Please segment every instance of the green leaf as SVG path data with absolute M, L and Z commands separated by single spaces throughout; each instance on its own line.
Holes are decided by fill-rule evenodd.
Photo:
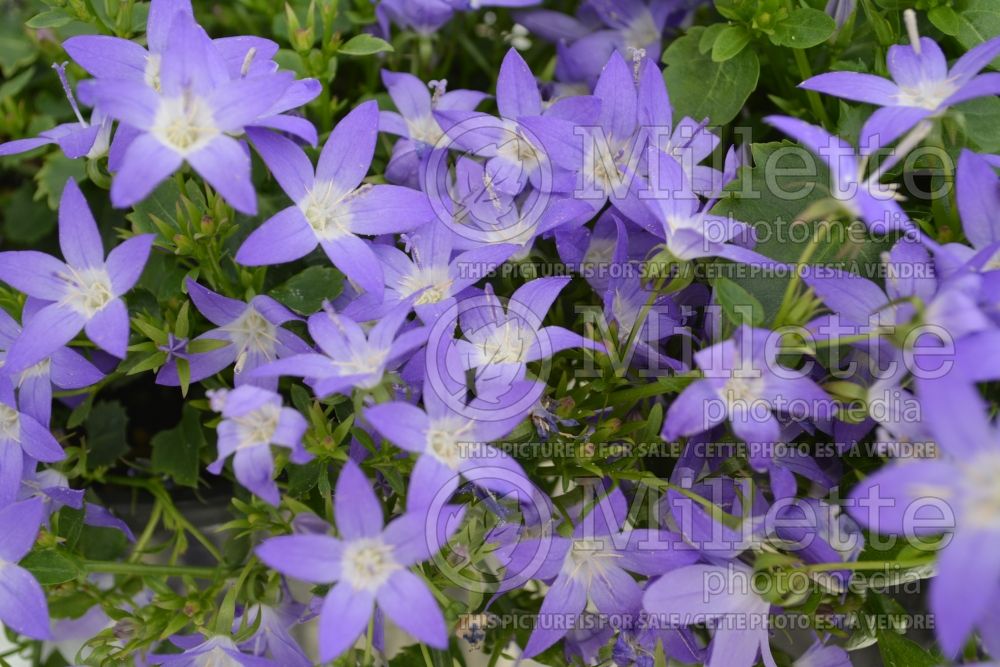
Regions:
M 152 459 L 152 468 L 155 473 L 168 475 L 179 485 L 193 488 L 197 486 L 199 467 L 199 450 L 206 443 L 198 410 L 185 404 L 180 423 L 172 429 L 158 433 L 152 438 L 151 445 L 153 450 Z
M 935 667 L 941 664 L 941 658 L 935 656 L 904 636 L 890 630 L 881 630 L 877 633 L 879 651 L 884 667 Z
M 324 300 L 331 300 L 337 297 L 342 292 L 343 276 L 333 268 L 318 266 L 308 268 L 294 276 L 281 285 L 271 290 L 270 295 L 284 305 L 300 314 L 306 315 L 318 312 Z
M 675 40 L 663 54 L 663 61 L 667 66 L 664 74 L 676 117 L 689 116 L 697 120 L 708 117 L 713 124 L 720 125 L 730 122 L 740 111 L 746 100 L 756 87 L 759 74 L 759 61 L 752 49 L 744 49 L 735 57 L 722 63 L 714 62 L 710 56 L 699 52 L 699 44 L 704 28 L 691 28 L 687 35 Z
M 0 72 L 7 78 L 13 77 L 17 70 L 22 66 L 31 63 L 37 55 L 36 47 L 22 28 L 23 24 L 18 20 L 18 16 L 15 12 L 14 18 L 8 15 L 0 23 Z
M 117 459 L 128 451 L 126 436 L 127 413 L 118 401 L 102 401 L 95 405 L 86 419 L 87 446 L 88 450 L 87 463 L 91 469 L 102 466 L 112 465 Z
M 30 553 L 20 562 L 20 566 L 28 570 L 42 585 L 49 586 L 64 583 L 74 579 L 81 573 L 76 563 L 55 549 L 47 549 Z
M 959 34 L 961 27 L 961 20 L 958 14 L 950 6 L 941 6 L 934 7 L 929 10 L 927 16 L 931 23 L 939 30 L 945 34 L 953 37 Z
M 958 21 L 957 30 L 955 37 L 964 48 L 970 49 L 1000 34 L 1000 0 L 968 0 L 957 17 Z M 991 62 L 994 69 L 1000 69 L 1000 57 Z
M 831 17 L 821 10 L 803 7 L 795 10 L 784 20 L 776 25 L 774 31 L 770 36 L 771 41 L 777 45 L 800 49 L 813 47 L 826 41 L 836 30 L 836 23 Z
M 720 305 L 728 321 L 735 327 L 742 325 L 761 326 L 765 320 L 765 314 L 761 302 L 741 286 L 728 278 L 721 277 L 713 281 L 716 299 Z
M 34 68 L 29 68 L 20 74 L 0 85 L 0 101 L 17 96 L 32 78 L 34 74 Z
M 972 100 L 956 106 L 955 109 L 962 112 L 964 120 L 964 127 L 967 138 L 979 148 L 980 152 L 992 153 L 1000 151 L 1000 134 L 996 130 L 1000 121 L 1000 99 L 995 96 L 990 96 Z
M 52 152 L 45 158 L 45 163 L 39 170 L 35 177 L 37 188 L 35 196 L 36 201 L 45 198 L 50 209 L 56 211 L 64 187 L 69 177 L 79 182 L 85 180 L 86 172 L 85 162 L 81 160 L 74 160 L 66 157 L 60 152 Z
M 382 52 L 391 52 L 395 50 L 392 45 L 382 39 L 366 33 L 362 33 L 353 37 L 339 48 L 338 52 L 342 54 L 356 56 L 364 56 Z
M 698 46 L 700 54 L 707 54 L 712 51 L 714 43 L 720 34 L 729 26 L 724 23 L 716 23 L 706 27 L 700 37 Z
M 58 514 L 58 535 L 64 540 L 63 545 L 70 550 L 74 549 L 79 541 L 83 529 L 85 512 L 81 509 L 76 509 L 66 506 L 61 509 Z
M 38 14 L 25 23 L 27 27 L 35 29 L 50 28 L 58 28 L 71 22 L 73 18 L 60 9 L 51 9 Z
M 711 56 L 713 61 L 719 63 L 727 61 L 738 55 L 748 44 L 751 36 L 749 32 L 744 26 L 737 25 L 727 27 L 719 33 L 713 44 Z

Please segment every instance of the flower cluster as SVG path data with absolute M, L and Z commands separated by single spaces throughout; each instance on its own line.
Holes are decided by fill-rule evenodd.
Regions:
M 73 93 L 65 65 L 55 67 L 76 120 L 0 145 L 0 154 L 48 160 L 40 183 L 58 176 L 58 251 L 0 250 L 0 621 L 17 636 L 11 655 L 51 646 L 78 664 L 275 665 L 342 664 L 451 664 L 463 652 L 485 650 L 548 663 L 650 667 L 672 661 L 716 667 L 851 665 L 850 653 L 876 643 L 889 665 L 1000 659 L 995 613 L 1000 597 L 1000 434 L 994 419 L 1000 375 L 1000 175 L 999 142 L 968 119 L 1000 95 L 1000 36 L 970 44 L 955 9 L 934 6 L 930 25 L 966 47 L 949 66 L 950 43 L 920 36 L 917 15 L 832 2 L 827 14 L 804 3 L 721 1 L 714 10 L 685 0 L 584 0 L 572 16 L 519 0 L 387 0 L 340 15 L 340 3 L 322 0 L 265 19 L 293 48 L 259 36 L 210 37 L 188 0 L 151 0 L 144 12 L 100 19 L 117 37 L 68 30 L 60 47 L 86 76 Z M 462 27 L 478 18 L 473 35 L 490 43 L 501 20 L 513 22 L 491 92 L 450 86 L 441 73 L 482 89 L 458 55 L 494 67 Z M 900 606 L 884 589 L 931 578 L 924 647 L 902 636 L 914 619 L 884 623 Z M 89 9 L 57 7 L 31 20 L 50 29 L 87 23 Z M 250 4 L 215 8 L 221 28 L 257 24 Z M 849 61 L 851 36 L 880 45 L 874 62 Z M 726 124 L 742 110 L 751 129 L 776 141 L 756 142 Z M 771 639 L 803 617 L 801 648 Z M 341 82 L 338 67 L 357 68 L 358 91 Z

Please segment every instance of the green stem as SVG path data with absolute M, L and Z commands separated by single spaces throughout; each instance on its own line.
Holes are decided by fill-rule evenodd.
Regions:
M 422 654 L 426 667 L 434 667 L 434 664 L 428 649 L 425 644 L 421 643 L 420 645 Z
M 922 558 L 897 561 L 866 561 L 810 564 L 795 568 L 801 570 L 809 572 L 818 572 L 844 570 L 861 571 L 897 570 L 921 567 L 935 563 L 935 556 Z
M 832 124 L 820 97 L 818 92 L 809 90 L 806 94 L 813 112 L 824 127 L 832 130 Z M 809 62 L 803 49 L 792 49 L 799 73 L 803 80 L 807 80 L 813 76 Z
M 795 296 L 801 281 L 801 272 L 795 271 L 785 289 L 778 313 L 775 315 L 774 322 L 775 328 L 782 326 L 796 301 Z M 803 251 L 797 262 L 798 266 L 807 264 L 818 249 L 820 244 L 820 236 L 818 228 L 809 243 Z
M 130 558 L 130 562 L 138 562 L 146 546 L 150 541 L 162 515 L 163 509 L 162 505 L 159 499 L 155 499 L 153 507 L 149 519 L 142 533 L 134 546 L 132 554 Z
M 374 613 L 370 616 L 368 623 L 362 666 L 367 667 L 373 663 L 372 656 L 373 649 L 374 627 L 375 616 Z
M 205 579 L 215 579 L 220 573 L 221 569 L 210 567 L 184 566 L 178 565 L 162 565 L 139 563 L 100 561 L 84 560 L 81 564 L 81 568 L 87 573 L 104 573 L 137 576 L 187 576 Z

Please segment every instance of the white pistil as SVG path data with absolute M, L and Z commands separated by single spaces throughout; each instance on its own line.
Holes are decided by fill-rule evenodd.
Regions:
M 904 12 L 904 20 L 911 45 L 917 55 L 921 55 L 921 49 L 920 36 L 917 24 L 917 16 L 913 9 L 906 9 Z
M 160 68 L 161 58 L 160 54 L 149 53 L 146 57 L 144 72 L 144 82 L 159 93 L 161 89 Z
M 583 581 L 588 589 L 592 586 L 593 579 L 597 578 L 610 585 L 606 572 L 611 563 L 620 556 L 616 553 L 605 548 L 605 541 L 611 539 L 610 537 L 594 539 L 579 539 L 573 541 L 567 554 L 565 566 L 570 566 L 569 574 L 570 578 Z
M 88 124 L 82 115 L 74 95 L 68 81 L 65 71 L 67 63 L 54 63 L 52 66 L 56 72 L 66 96 L 72 109 L 82 127 L 88 127 Z
M 719 392 L 721 397 L 730 409 L 734 406 L 739 405 L 743 407 L 750 408 L 756 401 L 760 400 L 764 387 L 764 377 L 747 377 L 733 376 L 727 380 Z
M 344 548 L 342 560 L 342 579 L 351 585 L 355 590 L 376 591 L 388 580 L 391 575 L 402 568 L 394 558 L 392 547 L 384 543 L 380 537 L 359 539 L 347 543 Z
M 478 343 L 483 364 L 516 363 L 522 363 L 525 359 L 530 348 L 531 341 L 535 339 L 535 336 L 528 334 L 518 318 L 509 318 L 502 323 L 491 327 L 487 335 Z
M 240 74 L 241 78 L 245 78 L 247 75 L 257 52 L 256 47 L 251 47 L 247 52 L 241 66 Z
M 1000 530 L 1000 485 L 997 481 L 1000 477 L 1000 451 L 995 448 L 979 454 L 967 461 L 958 464 L 963 476 L 963 508 L 958 520 L 968 522 L 972 528 Z M 939 498 L 949 500 L 950 489 L 926 489 L 922 496 Z
M 20 417 L 18 412 L 5 404 L 0 403 L 0 439 L 7 441 L 20 442 Z
M 161 100 L 150 132 L 162 143 L 183 156 L 198 151 L 221 133 L 215 122 L 211 109 L 205 101 L 187 89 L 181 96 Z
M 439 302 L 450 296 L 452 281 L 447 268 L 443 266 L 421 267 L 417 266 L 412 272 L 401 280 L 400 290 L 403 298 L 416 293 L 421 292 L 415 301 L 415 305 L 424 305 Z
M 112 289 L 110 277 L 104 267 L 90 267 L 81 269 L 68 265 L 69 273 L 58 275 L 66 284 L 66 292 L 60 303 L 69 307 L 89 319 L 100 311 L 115 298 Z

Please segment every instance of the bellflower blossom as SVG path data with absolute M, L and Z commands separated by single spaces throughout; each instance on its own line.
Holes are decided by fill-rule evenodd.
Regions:
M 111 185 L 111 201 L 117 207 L 128 207 L 142 200 L 161 182 L 186 162 L 238 211 L 252 215 L 257 211 L 256 194 L 251 179 L 251 162 L 243 145 L 231 135 L 241 133 L 269 110 L 292 84 L 293 74 L 286 72 L 249 73 L 243 78 L 231 78 L 224 56 L 200 26 L 185 12 L 174 14 L 159 70 L 159 89 L 154 89 L 141 79 L 99 78 L 80 83 L 81 98 L 138 132 L 128 147 Z
M 416 327 L 400 332 L 411 309 L 410 302 L 403 302 L 383 317 L 366 333 L 359 324 L 347 316 L 325 309 L 311 316 L 308 321 L 309 332 L 321 351 L 294 355 L 263 366 L 252 373 L 252 377 L 271 378 L 288 375 L 305 378 L 319 398 L 336 393 L 347 393 L 355 387 L 367 390 L 375 388 L 382 382 L 387 371 L 396 366 L 408 355 L 425 343 L 429 330 L 425 327 Z
M 1000 277 L 996 271 L 1000 266 L 1000 223 L 995 214 L 1000 208 L 1000 180 L 988 156 L 980 155 L 966 149 L 959 156 L 956 174 L 956 199 L 964 233 L 972 247 L 956 243 L 944 244 L 945 251 L 937 254 L 937 267 L 946 275 L 963 268 L 980 272 L 983 280 L 982 298 L 996 304 Z
M 204 640 L 177 654 L 152 654 L 148 656 L 149 664 L 156 665 L 165 665 L 169 667 L 214 667 L 218 665 L 223 665 L 235 667 L 278 667 L 278 663 L 267 658 L 252 655 L 242 652 L 230 636 L 223 635 L 215 635 L 203 638 Z
M 70 347 L 61 346 L 49 354 L 48 358 L 18 373 L 12 374 L 11 380 L 17 389 L 19 403 L 22 411 L 36 419 L 42 425 L 48 427 L 52 409 L 53 387 L 60 389 L 77 389 L 93 385 L 104 377 L 103 373 L 89 361 Z M 4 374 L 5 368 L 2 361 L 5 353 L 21 334 L 21 326 L 4 311 L 0 309 L 0 375 Z M 21 318 L 30 322 L 47 303 L 30 297 L 25 302 Z
M 976 98 L 1000 94 L 1000 73 L 979 74 L 1000 52 L 1000 36 L 990 39 L 970 49 L 949 68 L 946 57 L 936 42 L 917 33 L 915 12 L 908 9 L 904 15 L 911 44 L 890 46 L 885 62 L 892 79 L 855 72 L 829 72 L 815 76 L 802 83 L 800 87 L 851 100 L 880 106 L 863 125 L 859 141 L 862 155 L 866 155 L 902 136 L 924 119 L 938 116 L 952 106 Z
M 311 349 L 302 339 L 281 325 L 299 318 L 271 297 L 259 294 L 248 303 L 222 296 L 188 278 L 187 285 L 188 292 L 198 311 L 217 327 L 195 339 L 201 341 L 220 341 L 220 345 L 211 351 L 187 355 L 192 383 L 219 372 L 234 363 L 235 385 L 252 384 L 271 390 L 277 389 L 277 380 L 253 375 L 252 370 L 276 359 L 307 352 Z M 163 366 L 157 376 L 157 383 L 170 386 L 180 385 L 176 358 Z
M 44 508 L 41 499 L 32 499 L 9 505 L 0 509 L 0 606 L 0 622 L 19 634 L 39 640 L 52 640 L 45 594 L 33 575 L 16 564 L 32 549 L 44 517 Z M 0 448 L 11 448 L 5 443 Z
M 709 651 L 706 667 L 751 667 L 757 663 L 759 655 L 767 667 L 776 667 L 769 644 L 767 616 L 771 605 L 758 595 L 751 584 L 753 574 L 749 567 L 733 564 L 726 566 L 697 564 L 672 570 L 649 585 L 643 596 L 643 607 L 651 614 L 661 617 L 676 619 L 677 625 L 691 625 L 705 623 L 715 628 Z
M 334 129 L 321 152 L 315 172 L 307 156 L 295 143 L 266 130 L 250 130 L 249 136 L 283 189 L 296 203 L 269 219 L 247 238 L 236 255 L 237 262 L 250 266 L 288 262 L 305 256 L 319 244 L 336 267 L 365 290 L 380 296 L 384 285 L 381 266 L 371 248 L 358 234 L 377 235 L 411 230 L 431 220 L 434 214 L 424 193 L 401 186 L 361 184 L 373 159 L 378 130 L 378 105 L 373 100 L 354 108 Z
M 272 443 L 291 450 L 290 459 L 295 464 L 305 464 L 313 458 L 302 447 L 302 438 L 308 426 L 304 417 L 295 409 L 283 407 L 281 396 L 273 392 L 249 385 L 244 385 L 231 391 L 225 390 L 209 391 L 212 409 L 221 413 L 223 419 L 218 426 L 218 458 L 207 469 L 214 474 L 220 474 L 226 458 L 233 454 L 233 469 L 237 479 L 242 485 L 275 507 L 280 501 L 278 489 L 273 479 L 274 465 L 270 447 Z
M 443 614 L 425 583 L 408 568 L 434 557 L 425 535 L 426 516 L 422 513 L 407 512 L 384 525 L 382 506 L 360 468 L 349 460 L 340 473 L 334 495 L 334 512 L 339 538 L 323 535 L 295 535 L 270 538 L 256 548 L 257 555 L 268 566 L 290 577 L 314 583 L 333 584 L 322 605 L 319 621 L 319 651 L 322 662 L 332 660 L 350 648 L 367 627 L 376 606 L 400 627 L 420 641 L 436 648 L 445 648 L 449 640 Z M 459 522 L 455 521 L 448 525 L 448 536 L 458 528 Z
M 951 535 L 937 556 L 935 577 L 930 589 L 930 607 L 936 618 L 935 632 L 945 656 L 956 656 L 974 625 L 989 626 L 988 612 L 997 590 L 986 582 L 995 582 L 1000 574 L 1000 515 L 996 479 L 1000 464 L 1000 438 L 995 424 L 989 422 L 986 407 L 974 386 L 956 373 L 922 384 L 923 416 L 943 454 L 939 457 L 891 463 L 864 479 L 852 490 L 849 510 L 855 519 L 874 532 L 922 537 L 944 532 Z
M 116 246 L 105 258 L 101 237 L 88 205 L 75 181 L 68 179 L 59 204 L 59 241 L 65 262 L 38 251 L 10 251 L 0 253 L 0 279 L 27 294 L 48 303 L 26 322 L 20 336 L 8 347 L 4 368 L 5 373 L 22 372 L 44 360 L 84 330 L 93 343 L 115 357 L 125 358 L 129 331 L 128 311 L 121 296 L 130 290 L 138 280 L 146 263 L 154 238 L 152 234 L 135 236 Z
M 382 81 L 398 111 L 380 111 L 379 127 L 381 131 L 401 137 L 394 146 L 390 161 L 386 168 L 386 177 L 390 182 L 416 187 L 420 184 L 420 170 L 430 152 L 444 138 L 444 132 L 434 115 L 434 110 L 458 110 L 471 111 L 488 96 L 481 92 L 461 89 L 446 92 L 446 81 L 432 81 L 433 95 L 426 84 L 413 75 L 382 70 Z
M 527 476 L 520 464 L 508 454 L 488 444 L 509 434 L 523 421 L 530 411 L 530 406 L 507 405 L 502 400 L 492 404 L 478 397 L 464 410 L 440 397 L 430 381 L 426 380 L 422 396 L 424 405 L 422 409 L 401 400 L 377 404 L 366 409 L 365 416 L 375 429 L 390 441 L 403 449 L 420 455 L 410 478 L 407 506 L 410 511 L 430 506 L 435 497 L 442 495 L 450 497 L 459 486 L 459 477 L 464 471 L 479 467 L 504 469 L 527 483 Z M 501 494 L 509 491 L 503 481 L 477 477 L 471 481 Z M 507 396 L 523 396 L 528 390 L 510 391 Z M 497 419 L 484 419 L 479 416 L 489 413 L 495 414 Z
M 773 411 L 802 420 L 819 416 L 829 418 L 823 407 L 832 405 L 828 395 L 810 378 L 798 371 L 782 367 L 777 361 L 781 337 L 768 330 L 741 326 L 733 338 L 697 352 L 694 357 L 704 376 L 687 387 L 669 407 L 661 436 L 667 441 L 704 432 L 728 419 L 735 434 L 749 444 L 768 444 L 779 441 L 781 426 Z M 752 460 L 759 469 L 767 466 L 764 460 L 757 458 Z
M 551 622 L 539 624 L 533 631 L 521 657 L 527 658 L 538 654 L 563 637 L 590 602 L 603 614 L 639 613 L 643 592 L 629 572 L 651 577 L 694 562 L 697 558 L 696 551 L 685 548 L 677 534 L 655 529 L 631 529 L 623 528 L 628 511 L 625 496 L 616 488 L 600 499 L 574 529 L 571 537 L 551 536 L 545 561 L 534 576 L 539 579 L 554 579 L 543 600 L 538 614 Z M 527 551 L 537 548 L 536 538 L 523 538 L 516 549 Z
M 19 410 L 10 381 L 4 377 L 0 377 L 0 508 L 8 505 L 18 496 L 25 468 L 26 457 L 42 462 L 53 462 L 62 460 L 65 456 L 62 448 L 50 431 L 31 416 Z

